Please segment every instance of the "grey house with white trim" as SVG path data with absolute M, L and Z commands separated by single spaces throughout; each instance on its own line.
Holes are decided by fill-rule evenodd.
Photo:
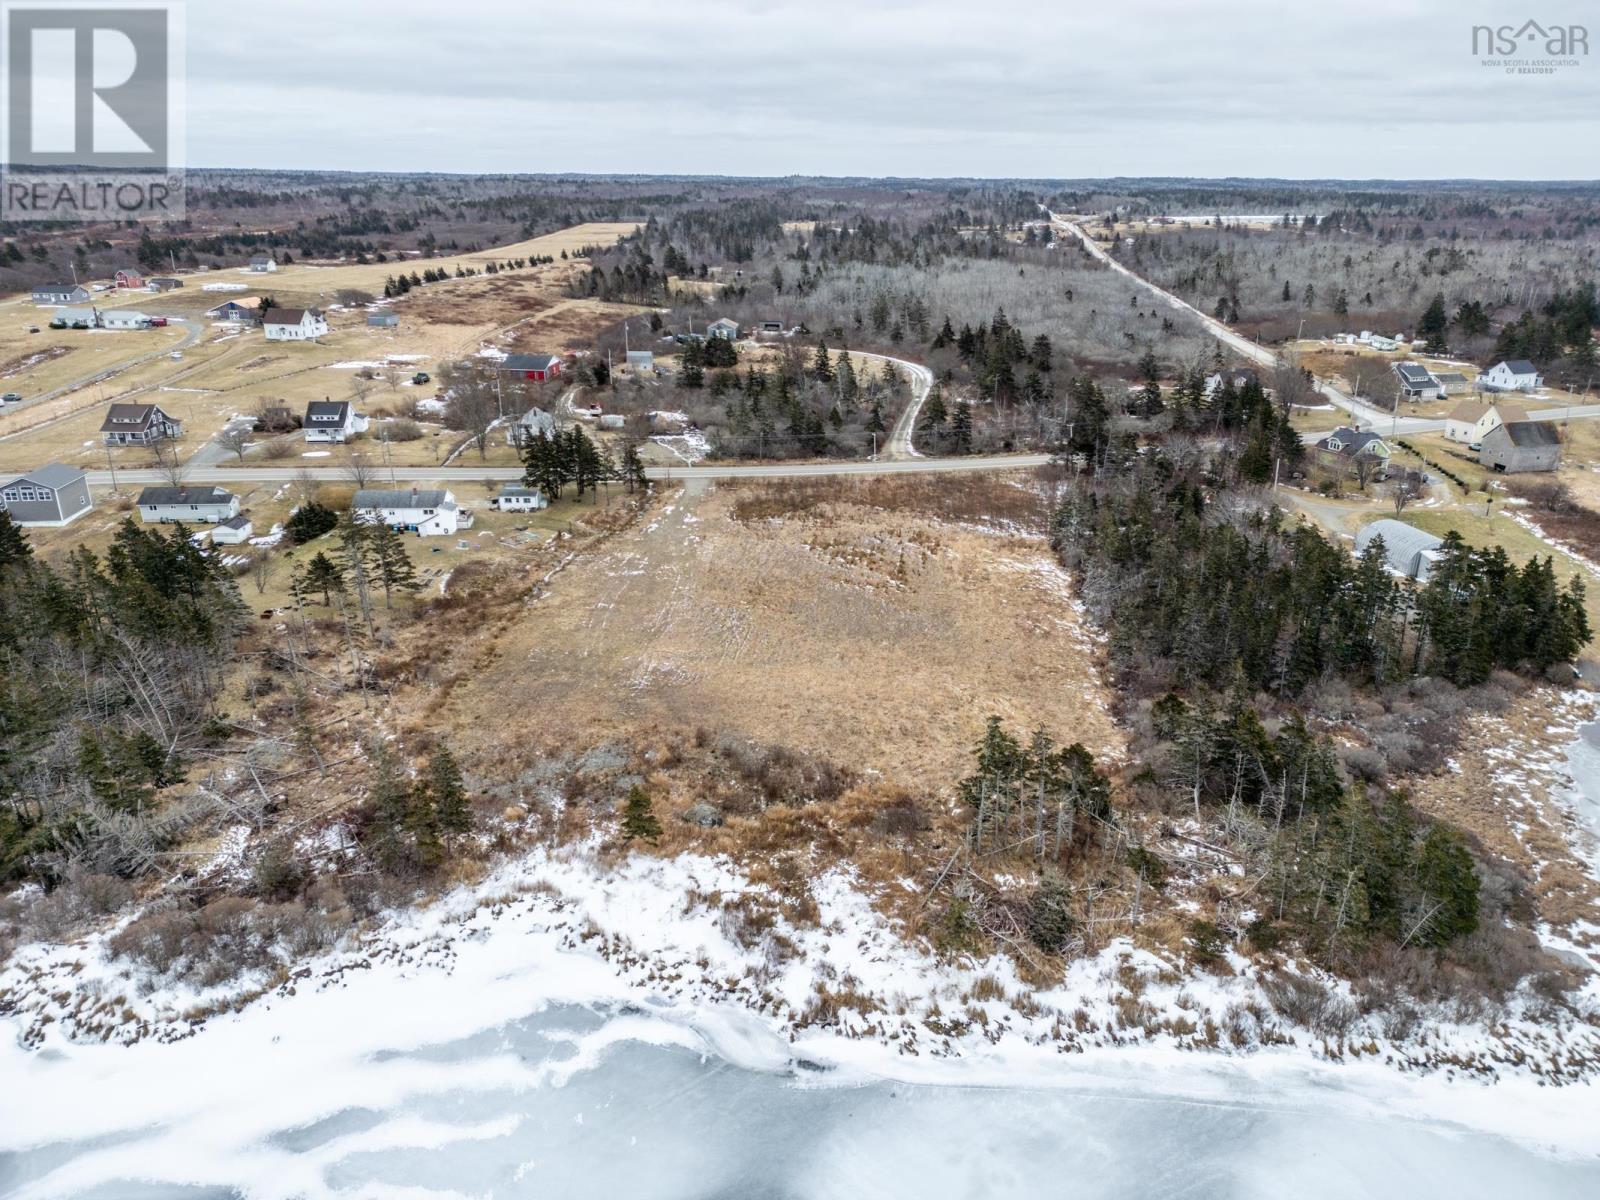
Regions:
M 69 305 L 86 303 L 90 298 L 90 292 L 79 284 L 42 284 L 32 288 L 32 302 L 37 305 Z
M 57 527 L 66 525 L 93 507 L 85 471 L 56 461 L 0 485 L 0 509 L 9 513 L 13 522 L 23 526 Z
M 358 520 L 385 524 L 394 529 L 426 536 L 455 534 L 460 526 L 460 515 L 454 495 L 446 489 L 360 489 L 353 496 L 352 507 Z
M 1406 398 L 1412 400 L 1435 399 L 1443 395 L 1443 389 L 1427 368 L 1421 364 L 1413 362 L 1394 363 L 1392 369 L 1398 380 L 1400 393 Z
M 220 523 L 239 515 L 240 503 L 237 495 L 215 486 L 197 487 L 181 485 L 144 488 L 136 502 L 144 523 Z
M 148 445 L 181 436 L 181 422 L 167 415 L 159 406 L 148 404 L 112 403 L 101 427 L 106 445 Z

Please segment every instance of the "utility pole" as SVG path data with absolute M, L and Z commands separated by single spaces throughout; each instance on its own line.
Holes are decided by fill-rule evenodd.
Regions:
M 108 462 L 108 468 L 111 474 L 112 487 L 113 493 L 119 491 L 117 481 L 115 465 L 111 447 L 108 443 L 105 448 Z

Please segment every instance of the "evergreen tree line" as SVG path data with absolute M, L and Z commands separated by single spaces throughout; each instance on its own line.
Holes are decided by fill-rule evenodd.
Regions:
M 1185 683 L 1224 690 L 1240 678 L 1253 688 L 1290 697 L 1327 675 L 1382 685 L 1410 676 L 1435 675 L 1462 686 L 1483 682 L 1495 668 L 1541 671 L 1573 659 L 1590 638 L 1581 580 L 1559 588 L 1549 558 L 1514 568 L 1501 549 L 1473 550 L 1455 533 L 1446 539 L 1428 584 L 1419 589 L 1390 575 L 1378 541 L 1357 558 L 1306 524 L 1287 525 L 1281 510 L 1214 505 L 1197 479 L 1176 472 L 1163 456 L 1141 461 L 1123 481 L 1080 481 L 1068 489 L 1054 517 L 1054 539 L 1064 558 L 1084 572 L 1087 593 L 1112 629 L 1117 652 L 1170 662 Z
M 613 458 L 608 449 L 589 438 L 582 428 L 575 425 L 562 433 L 524 436 L 518 447 L 524 466 L 524 486 L 540 488 L 548 500 L 559 500 L 565 488 L 572 485 L 579 500 L 587 493 L 597 494 L 601 484 L 621 481 L 629 492 L 648 487 L 644 465 L 633 442 L 627 443 L 620 466 Z
M 216 554 L 192 541 L 186 527 L 148 528 L 124 520 L 103 557 L 81 546 L 56 567 L 36 560 L 22 530 L 0 511 L 0 881 L 56 878 L 70 859 L 94 848 L 96 869 L 132 873 L 152 866 L 146 853 L 160 842 L 153 833 L 134 855 L 112 836 L 128 823 L 150 818 L 157 792 L 181 779 L 185 754 L 203 742 L 232 646 L 246 616 L 236 585 Z
M 380 744 L 374 753 L 366 797 L 357 815 L 358 838 L 385 871 L 397 874 L 430 872 L 444 863 L 473 828 L 473 819 L 459 766 L 448 749 L 441 747 L 433 753 L 418 776 L 412 779 L 394 749 Z
M 775 369 L 749 367 L 741 374 L 722 370 L 712 377 L 711 393 L 725 398 L 725 419 L 714 449 L 719 457 L 783 458 L 857 453 L 863 440 L 876 434 L 881 443 L 889 428 L 888 409 L 905 401 L 909 386 L 892 363 L 884 361 L 876 372 L 867 367 L 858 373 L 847 351 L 835 354 L 820 340 L 808 360 L 799 359 Z

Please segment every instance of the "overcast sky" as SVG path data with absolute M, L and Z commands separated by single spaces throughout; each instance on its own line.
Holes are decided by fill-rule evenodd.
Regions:
M 1075 177 L 1119 175 L 1600 178 L 1600 54 L 1550 76 L 1510 75 L 1471 53 L 1473 24 L 1587 23 L 1600 41 L 1600 6 L 1559 0 L 1186 0 L 916 0 L 584 0 L 282 0 L 237 4 L 188 4 L 188 162 L 196 166 L 460 171 Z

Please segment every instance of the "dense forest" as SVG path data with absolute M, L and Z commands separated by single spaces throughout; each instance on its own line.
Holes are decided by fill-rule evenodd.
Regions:
M 81 548 L 57 568 L 37 561 L 21 531 L 0 512 L 0 797 L 0 880 L 59 877 L 70 860 L 105 874 L 138 874 L 180 836 L 190 816 L 182 805 L 153 807 L 155 792 L 181 779 L 187 757 L 225 734 L 212 719 L 245 609 L 232 578 L 210 550 L 196 545 L 181 524 L 167 533 L 124 522 L 103 558 Z

